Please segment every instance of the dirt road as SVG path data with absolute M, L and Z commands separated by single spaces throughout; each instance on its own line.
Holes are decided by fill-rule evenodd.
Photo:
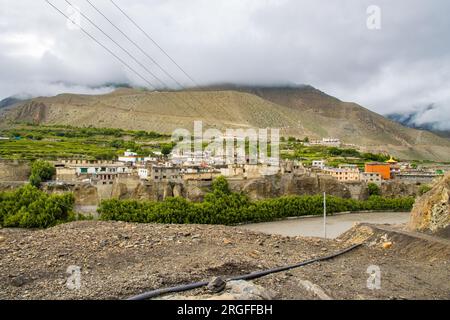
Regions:
M 403 212 L 372 212 L 368 213 L 337 214 L 333 216 L 327 216 L 326 229 L 327 238 L 333 239 L 337 237 L 352 228 L 355 223 L 393 224 L 400 224 L 408 222 L 409 218 L 409 213 Z M 243 229 L 262 232 L 270 234 L 276 234 L 286 236 L 324 237 L 323 217 L 305 217 L 303 218 L 263 223 L 249 224 L 240 227 Z

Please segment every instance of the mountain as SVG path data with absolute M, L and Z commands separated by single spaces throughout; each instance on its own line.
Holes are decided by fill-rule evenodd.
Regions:
M 194 121 L 202 120 L 205 128 L 209 127 L 224 130 L 228 128 L 280 128 L 283 135 L 314 139 L 325 137 L 340 138 L 343 142 L 360 146 L 366 151 L 390 153 L 404 159 L 425 159 L 445 161 L 450 160 L 450 141 L 426 131 L 408 128 L 386 118 L 354 103 L 343 102 L 310 86 L 259 87 L 253 86 L 220 85 L 183 91 L 161 92 L 123 88 L 104 95 L 82 95 L 64 94 L 53 97 L 31 99 L 12 107 L 0 121 L 0 126 L 8 126 L 11 122 L 28 121 L 45 124 L 60 124 L 81 126 L 112 127 L 139 130 L 151 130 L 163 133 L 172 133 L 174 129 L 184 128 L 192 131 Z
M 418 120 L 428 111 L 434 110 L 434 106 L 430 105 L 422 109 L 403 113 L 395 113 L 387 114 L 386 117 L 403 125 L 411 128 L 430 131 L 442 137 L 450 138 L 450 130 L 440 130 L 435 128 L 439 127 L 439 122 L 423 122 Z
M 24 100 L 19 98 L 13 97 L 9 97 L 0 101 L 0 109 L 5 108 L 11 106 L 15 104 L 23 101 Z

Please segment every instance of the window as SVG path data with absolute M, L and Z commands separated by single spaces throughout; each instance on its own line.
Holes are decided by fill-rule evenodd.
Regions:
M 81 173 L 88 173 L 88 168 L 82 168 L 80 169 Z

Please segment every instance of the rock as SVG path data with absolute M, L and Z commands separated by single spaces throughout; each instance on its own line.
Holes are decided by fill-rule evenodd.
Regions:
M 409 226 L 409 229 L 413 231 L 418 231 L 435 233 L 450 237 L 450 173 L 448 173 L 434 184 L 431 190 L 426 193 L 421 197 L 417 199 L 411 214 Z
M 182 190 L 182 186 L 178 184 L 173 187 L 173 196 L 176 197 L 182 197 L 183 195 Z
M 239 280 L 237 281 L 230 281 L 226 283 L 225 290 L 226 291 L 219 295 L 210 295 L 188 296 L 174 295 L 164 296 L 157 299 L 164 300 L 272 300 L 276 294 L 262 287 L 246 281 Z
M 390 249 L 392 247 L 393 243 L 391 242 L 384 242 L 382 245 L 383 249 Z
M 258 285 L 253 284 L 253 283 L 241 280 L 235 281 L 228 281 L 226 288 L 227 292 L 238 300 L 272 300 L 274 297 L 273 293 L 270 292 L 264 288 Z
M 6 240 L 5 237 L 1 236 L 0 237 L 0 243 L 2 243 Z
M 208 290 L 213 293 L 217 293 L 222 291 L 224 290 L 226 286 L 226 282 L 220 277 L 214 277 L 209 283 L 207 287 Z
M 232 241 L 226 238 L 223 240 L 223 243 L 226 245 L 232 244 Z
M 27 282 L 26 278 L 20 275 L 15 277 L 11 280 L 11 284 L 16 287 L 22 287 Z

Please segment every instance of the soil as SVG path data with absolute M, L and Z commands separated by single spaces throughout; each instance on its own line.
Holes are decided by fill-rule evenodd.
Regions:
M 150 290 L 203 280 L 208 280 L 215 276 L 228 277 L 295 263 L 336 252 L 355 243 L 364 242 L 363 246 L 341 256 L 325 262 L 315 263 L 305 267 L 260 278 L 255 283 L 272 292 L 274 297 L 280 299 L 319 299 L 325 297 L 305 285 L 305 281 L 319 287 L 329 297 L 335 299 L 450 299 L 450 245 L 447 240 L 442 240 L 429 236 L 422 237 L 399 229 L 385 226 L 359 225 L 336 240 L 270 235 L 224 226 L 139 224 L 116 222 L 84 221 L 65 224 L 45 230 L 0 229 L 0 299 L 123 299 Z M 367 284 L 369 265 L 378 265 L 381 271 L 381 289 L 369 291 Z M 81 286 L 78 290 L 68 289 L 67 280 L 71 275 L 66 272 L 71 265 L 81 267 Z M 183 294 L 204 295 L 206 288 Z

